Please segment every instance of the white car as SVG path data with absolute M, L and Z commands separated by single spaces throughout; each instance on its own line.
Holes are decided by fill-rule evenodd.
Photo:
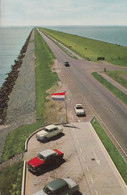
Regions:
M 74 108 L 75 112 L 77 116 L 86 116 L 85 112 L 83 108 L 82 104 L 76 104 Z
M 51 124 L 53 125 L 49 125 L 43 128 L 43 130 L 39 131 L 36 135 L 37 140 L 41 141 L 45 141 L 43 142 L 48 141 L 46 140 L 57 135 L 63 132 L 63 131 L 62 127 L 58 126 Z

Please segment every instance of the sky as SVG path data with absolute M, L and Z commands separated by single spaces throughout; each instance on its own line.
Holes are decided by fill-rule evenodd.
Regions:
M 1 0 L 1 25 L 4 26 L 41 26 L 62 25 L 103 25 L 101 26 L 108 25 L 127 25 L 127 0 Z

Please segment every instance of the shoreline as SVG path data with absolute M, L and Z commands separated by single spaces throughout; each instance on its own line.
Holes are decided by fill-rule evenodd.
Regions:
M 4 123 L 0 125 L 0 159 L 2 154 L 7 136 L 10 132 L 17 128 L 26 124 L 28 124 L 36 122 L 36 104 L 35 83 L 35 60 L 34 35 L 34 31 L 31 32 L 26 50 L 26 52 L 22 60 L 22 64 L 20 68 L 16 69 L 17 73 L 18 72 L 16 81 L 15 81 L 10 93 L 11 94 L 6 94 L 6 98 L 7 98 L 5 102 L 7 105 L 6 109 L 4 111 L 4 118 Z
M 0 125 L 3 125 L 5 122 L 6 114 L 8 106 L 9 96 L 10 95 L 12 91 L 16 81 L 18 77 L 19 69 L 22 65 L 22 62 L 26 52 L 27 48 L 31 35 L 32 31 L 31 31 L 27 39 L 26 40 L 26 41 L 21 50 L 17 58 L 17 60 L 14 60 L 14 65 L 11 66 L 11 71 L 8 73 L 6 74 L 8 75 L 6 79 L 5 77 L 5 80 L 0 89 Z

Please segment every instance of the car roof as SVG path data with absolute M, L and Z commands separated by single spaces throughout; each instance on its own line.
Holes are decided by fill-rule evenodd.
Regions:
M 46 185 L 51 191 L 56 191 L 56 190 L 65 186 L 68 186 L 67 182 L 63 179 L 59 178 L 57 178 L 57 179 L 50 182 Z
M 55 154 L 57 153 L 53 150 L 51 149 L 47 149 L 41 152 L 39 153 L 46 158 L 48 156 L 53 155 L 51 154 Z
M 49 130 L 54 129 L 52 128 L 56 128 L 56 126 L 52 124 L 45 127 L 45 128 Z

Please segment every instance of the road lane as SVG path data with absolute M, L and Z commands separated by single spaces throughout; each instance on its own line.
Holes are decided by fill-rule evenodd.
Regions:
M 95 116 L 97 112 L 97 115 L 102 119 L 104 123 L 108 128 L 125 152 L 126 154 L 127 152 L 127 143 L 126 145 L 127 137 L 127 107 L 116 98 L 106 89 L 97 81 L 93 78 L 88 73 L 89 68 L 93 69 L 99 68 L 99 70 L 102 70 L 103 68 L 101 64 L 87 62 L 84 60 L 76 60 L 71 58 L 63 51 L 48 38 L 44 35 L 41 33 L 44 39 L 47 43 L 58 61 L 61 65 L 61 71 L 66 71 L 66 73 L 72 80 L 79 90 L 85 97 L 94 110 Z M 69 69 L 67 69 L 64 65 L 64 61 L 69 61 L 71 65 Z M 110 66 L 111 69 L 116 69 L 116 67 L 114 66 Z M 111 111 L 112 109 L 115 114 L 115 116 Z M 105 65 L 105 67 L 110 67 Z

